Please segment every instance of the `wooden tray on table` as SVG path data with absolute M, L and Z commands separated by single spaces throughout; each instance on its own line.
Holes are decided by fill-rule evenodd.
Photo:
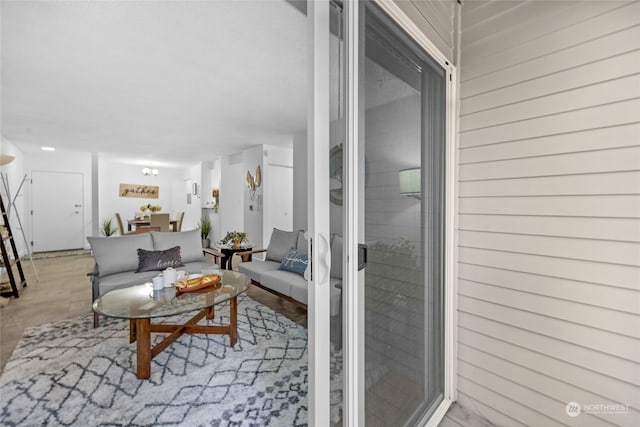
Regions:
M 176 285 L 176 297 L 184 293 L 192 293 L 190 292 L 204 293 L 209 292 L 213 289 L 221 287 L 221 276 L 217 274 L 213 274 L 190 279 L 180 279 Z

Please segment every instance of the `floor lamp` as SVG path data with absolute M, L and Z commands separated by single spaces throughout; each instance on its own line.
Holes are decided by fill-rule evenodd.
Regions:
M 15 207 L 15 201 L 22 189 L 27 178 L 25 173 L 13 199 L 11 196 L 10 188 L 8 180 L 8 175 L 5 173 L 0 173 L 5 191 L 8 201 L 7 208 L 7 217 L 10 218 L 12 208 Z M 14 209 L 16 218 L 22 235 L 26 250 L 27 250 L 36 280 L 39 281 L 37 271 L 33 261 L 32 252 L 26 238 L 21 220 L 17 209 Z M 13 161 L 16 157 L 4 154 L 0 154 L 0 167 Z

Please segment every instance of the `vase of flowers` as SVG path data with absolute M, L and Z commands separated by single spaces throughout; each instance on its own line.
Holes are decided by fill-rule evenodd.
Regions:
M 148 211 L 151 212 L 155 213 L 161 211 L 162 207 L 159 205 L 155 205 L 148 204 L 140 206 L 140 211 L 143 212 L 143 213 Z

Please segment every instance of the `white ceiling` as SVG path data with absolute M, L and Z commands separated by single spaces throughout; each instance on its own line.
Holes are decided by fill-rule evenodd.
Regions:
M 290 142 L 292 133 L 306 129 L 306 17 L 284 0 L 260 1 L 144 1 L 69 2 L 47 1 L 1 1 L 1 135 L 26 151 L 45 146 L 74 150 L 107 153 L 110 157 L 133 163 L 149 162 L 161 166 L 189 165 L 258 144 L 280 144 Z

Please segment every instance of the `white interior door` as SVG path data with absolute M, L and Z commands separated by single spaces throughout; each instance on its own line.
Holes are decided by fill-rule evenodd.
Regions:
M 84 216 L 83 189 L 83 175 L 79 173 L 63 172 L 36 171 L 32 172 L 32 242 L 33 252 L 40 252 L 84 248 L 84 239 L 83 220 Z

